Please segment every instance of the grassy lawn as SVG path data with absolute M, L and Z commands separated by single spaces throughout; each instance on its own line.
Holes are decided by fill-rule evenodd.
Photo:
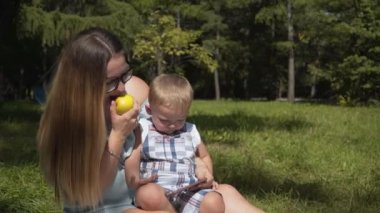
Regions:
M 380 212 L 380 108 L 349 108 L 325 105 L 302 103 L 291 104 L 282 102 L 269 102 L 195 101 L 189 120 L 196 123 L 213 157 L 215 174 L 218 181 L 231 184 L 238 188 L 252 203 L 268 212 Z M 38 158 L 35 148 L 35 135 L 40 114 L 40 106 L 26 102 L 0 103 L 0 212 L 60 212 L 54 204 L 52 191 L 46 185 L 41 177 L 37 164 Z

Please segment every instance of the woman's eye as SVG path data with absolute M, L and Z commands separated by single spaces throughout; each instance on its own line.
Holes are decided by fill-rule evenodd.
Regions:
M 115 79 L 111 80 L 107 82 L 106 81 L 106 85 L 114 85 L 117 80 L 118 79 Z

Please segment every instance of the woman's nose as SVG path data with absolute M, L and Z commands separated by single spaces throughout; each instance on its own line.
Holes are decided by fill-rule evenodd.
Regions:
M 124 94 L 126 92 L 125 85 L 122 81 L 119 81 L 117 88 L 118 91 L 123 93 Z

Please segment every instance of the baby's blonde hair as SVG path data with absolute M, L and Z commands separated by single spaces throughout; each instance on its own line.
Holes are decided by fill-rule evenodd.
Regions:
M 191 105 L 193 98 L 193 90 L 188 80 L 184 77 L 177 74 L 161 74 L 152 81 L 150 85 L 149 100 L 149 104 L 152 106 L 164 105 L 167 106 L 184 111 L 188 111 Z

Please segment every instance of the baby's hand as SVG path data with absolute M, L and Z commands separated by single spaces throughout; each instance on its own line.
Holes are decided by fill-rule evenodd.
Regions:
M 214 181 L 213 180 L 212 187 L 213 191 L 214 190 L 218 189 L 218 182 Z
M 212 175 L 209 170 L 207 166 L 202 162 L 204 161 L 202 161 L 197 158 L 196 160 L 196 164 L 195 173 L 198 179 L 207 179 L 207 177 L 213 176 Z
M 205 182 L 199 185 L 199 188 L 212 188 L 213 186 L 214 178 L 213 176 L 205 165 L 199 164 L 196 167 L 196 177 L 200 180 L 205 180 Z

